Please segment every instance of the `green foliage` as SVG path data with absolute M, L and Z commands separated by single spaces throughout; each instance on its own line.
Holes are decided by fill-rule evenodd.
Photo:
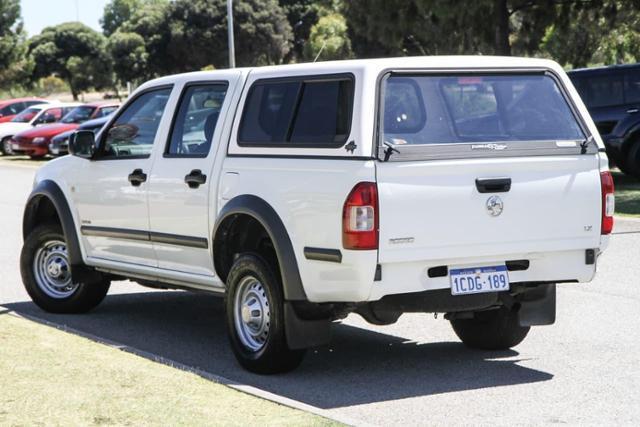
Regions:
M 312 27 L 305 50 L 305 55 L 307 59 L 314 60 L 317 56 L 319 60 L 327 60 L 346 59 L 352 57 L 351 43 L 347 33 L 347 24 L 344 16 L 338 13 L 331 13 L 320 18 L 316 24 Z
M 34 77 L 38 78 L 54 74 L 67 81 L 75 100 L 81 92 L 93 88 L 101 88 L 110 85 L 110 62 L 105 49 L 106 41 L 103 35 L 80 23 L 66 23 L 45 28 L 41 34 L 29 40 L 29 52 L 35 62 Z
M 19 86 L 26 82 L 31 71 L 32 65 L 26 54 L 25 36 L 20 11 L 20 4 L 19 0 L 0 0 L 0 88 L 7 88 Z
M 121 83 L 134 82 L 140 79 L 148 79 L 152 74 L 149 68 L 149 55 L 146 49 L 145 42 L 142 36 L 136 33 L 126 33 L 117 31 L 109 37 L 107 44 L 107 50 L 112 60 L 114 72 Z
M 112 0 L 104 7 L 103 17 L 99 20 L 105 36 L 109 36 L 117 31 L 120 26 L 125 22 L 130 19 L 134 12 L 141 7 L 142 0 Z
M 52 94 L 61 93 L 68 91 L 69 87 L 65 81 L 55 76 L 47 76 L 39 79 L 35 86 L 38 96 L 48 96 Z
M 178 72 L 199 69 L 210 64 L 219 68 L 228 64 L 226 0 L 177 0 L 170 4 L 167 19 L 170 30 L 170 40 L 168 45 L 169 71 Z M 290 48 L 292 32 L 283 10 L 275 0 L 240 0 L 234 2 L 234 31 L 236 54 L 236 63 L 241 66 L 246 65 L 261 65 L 282 63 Z

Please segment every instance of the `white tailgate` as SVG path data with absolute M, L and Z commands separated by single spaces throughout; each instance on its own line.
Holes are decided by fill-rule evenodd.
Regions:
M 570 155 L 566 156 L 541 156 L 463 160 L 392 162 L 377 162 L 377 172 L 380 212 L 380 239 L 379 262 L 384 263 L 489 256 L 495 256 L 497 260 L 507 260 L 509 254 L 598 248 L 600 241 L 601 204 L 598 158 L 593 155 Z M 476 178 L 498 178 L 511 177 L 511 187 L 508 192 L 494 193 L 480 193 L 475 185 Z M 487 200 L 496 194 L 503 202 L 503 211 L 498 217 L 490 215 L 487 208 Z

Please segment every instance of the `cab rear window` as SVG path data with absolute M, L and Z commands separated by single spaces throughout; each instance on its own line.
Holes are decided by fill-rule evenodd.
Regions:
M 388 78 L 385 84 L 383 112 L 383 142 L 399 145 L 410 144 L 447 144 L 485 142 L 582 140 L 584 135 L 576 119 L 554 79 L 547 75 L 473 75 L 436 76 L 426 75 L 415 76 L 393 75 Z
M 350 133 L 353 96 L 353 79 L 349 76 L 317 77 L 295 80 L 260 80 L 252 86 L 246 100 L 239 131 L 239 145 L 257 146 L 314 147 L 339 147 L 345 143 Z

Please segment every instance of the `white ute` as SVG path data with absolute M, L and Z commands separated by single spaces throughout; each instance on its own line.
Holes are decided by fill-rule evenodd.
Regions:
M 37 305 L 51 312 L 82 312 L 92 309 L 105 297 L 111 280 L 126 278 L 150 287 L 204 290 L 225 295 L 229 336 L 235 356 L 244 367 L 258 373 L 284 372 L 300 364 L 306 348 L 328 343 L 331 323 L 355 312 L 374 324 L 392 324 L 405 312 L 443 312 L 462 341 L 470 348 L 501 350 L 520 344 L 532 326 L 554 323 L 556 283 L 590 282 L 613 225 L 613 184 L 600 136 L 568 77 L 556 62 L 537 59 L 490 57 L 415 57 L 333 62 L 199 72 L 160 78 L 143 84 L 95 137 L 91 131 L 79 131 L 69 140 L 72 155 L 53 160 L 39 170 L 25 210 L 21 267 L 25 287 Z

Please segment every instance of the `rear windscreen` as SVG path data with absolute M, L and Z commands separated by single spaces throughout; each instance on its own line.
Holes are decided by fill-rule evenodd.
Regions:
M 390 76 L 385 82 L 382 128 L 384 142 L 400 145 L 407 144 L 446 144 L 484 142 L 581 140 L 585 137 L 577 121 L 554 79 L 547 75 L 474 75 L 453 76 Z

